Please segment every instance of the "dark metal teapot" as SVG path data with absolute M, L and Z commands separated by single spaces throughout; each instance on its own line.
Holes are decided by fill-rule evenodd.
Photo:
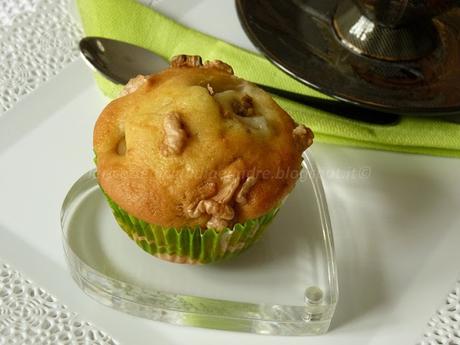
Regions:
M 448 10 L 452 7 L 460 5 L 460 1 L 450 0 L 364 0 L 354 0 L 354 2 L 361 10 L 365 16 L 375 23 L 390 27 L 395 27 L 409 25 L 415 22 L 427 20 Z
M 375 58 L 392 61 L 412 60 L 425 56 L 437 46 L 438 33 L 434 26 L 432 18 L 445 12 L 456 6 L 460 6 L 460 0 L 345 0 L 338 2 L 338 9 L 334 19 L 334 25 L 338 35 L 346 46 L 356 52 Z

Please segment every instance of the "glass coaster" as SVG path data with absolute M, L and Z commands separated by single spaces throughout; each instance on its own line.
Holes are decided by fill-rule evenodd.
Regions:
M 329 216 L 320 176 L 310 154 L 304 154 L 303 170 L 300 179 L 272 223 L 259 241 L 240 255 L 226 261 L 205 265 L 175 264 L 160 260 L 143 251 L 119 228 L 97 183 L 94 170 L 85 174 L 72 186 L 63 203 L 61 217 L 64 247 L 69 268 L 74 279 L 84 292 L 104 305 L 141 317 L 180 325 L 278 335 L 312 335 L 325 333 L 329 327 L 338 298 L 338 288 L 332 235 Z

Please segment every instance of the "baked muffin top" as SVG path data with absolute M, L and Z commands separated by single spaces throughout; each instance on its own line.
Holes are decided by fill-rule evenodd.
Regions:
M 261 216 L 277 206 L 293 187 L 300 173 L 302 151 L 312 144 L 313 133 L 303 125 L 298 125 L 273 100 L 270 95 L 251 83 L 235 77 L 231 66 L 219 61 L 202 63 L 199 57 L 182 55 L 172 59 L 170 68 L 158 74 L 133 78 L 125 87 L 120 97 L 112 102 L 103 110 L 96 123 L 94 131 L 94 148 L 97 159 L 97 178 L 104 192 L 126 212 L 146 222 L 168 227 L 196 226 L 220 229 Z

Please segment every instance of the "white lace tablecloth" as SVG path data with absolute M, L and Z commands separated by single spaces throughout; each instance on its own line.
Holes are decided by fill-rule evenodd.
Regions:
M 0 115 L 10 109 L 25 96 L 57 74 L 66 66 L 78 57 L 78 41 L 82 34 L 81 29 L 74 23 L 69 14 L 68 0 L 0 0 Z M 16 270 L 0 260 L 0 345 L 96 344 L 101 345 L 114 345 L 119 343 L 90 323 L 81 319 L 49 293 L 29 280 Z
M 78 47 L 76 43 L 81 35 L 81 31 L 71 19 L 68 8 L 68 0 L 0 0 L 0 112 L 5 112 L 23 97 L 60 72 L 65 66 L 78 57 Z
M 82 35 L 82 31 L 70 16 L 68 0 L 0 0 L 0 115 L 10 109 L 25 96 L 56 75 L 66 66 L 78 57 L 78 40 Z M 88 322 L 81 319 L 42 288 L 37 286 L 6 263 L 0 262 L 0 345 L 13 344 L 117 344 L 117 342 Z M 425 331 L 416 343 L 420 345 L 437 344 L 460 345 L 460 279 L 444 300 L 440 297 L 441 306 L 427 323 Z M 139 0 L 145 4 L 156 4 L 151 0 Z
M 77 314 L 70 311 L 53 296 L 24 277 L 7 264 L 0 261 L 0 345 L 10 345 L 17 344 L 25 345 L 80 344 L 117 345 L 117 342 L 88 322 L 80 319 Z

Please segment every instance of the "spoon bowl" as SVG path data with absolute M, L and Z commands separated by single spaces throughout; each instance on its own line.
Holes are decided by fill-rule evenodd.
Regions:
M 97 37 L 85 37 L 80 42 L 80 50 L 84 59 L 91 68 L 99 72 L 105 77 L 111 81 L 118 84 L 125 84 L 132 78 L 138 75 L 147 75 L 161 71 L 169 66 L 168 62 L 163 58 L 149 50 L 129 43 L 107 38 Z M 270 86 L 253 83 L 270 93 L 335 115 L 374 124 L 387 125 L 392 125 L 398 123 L 400 116 L 396 114 L 387 113 L 368 108 L 359 107 L 350 103 L 345 103 L 337 100 L 323 99 L 279 89 Z
M 80 42 L 80 50 L 84 58 L 89 64 L 89 66 L 102 74 L 108 79 L 117 84 L 125 84 L 132 78 L 138 75 L 148 75 L 166 68 L 169 66 L 166 60 L 146 49 L 129 43 L 111 39 L 99 37 L 85 37 Z

